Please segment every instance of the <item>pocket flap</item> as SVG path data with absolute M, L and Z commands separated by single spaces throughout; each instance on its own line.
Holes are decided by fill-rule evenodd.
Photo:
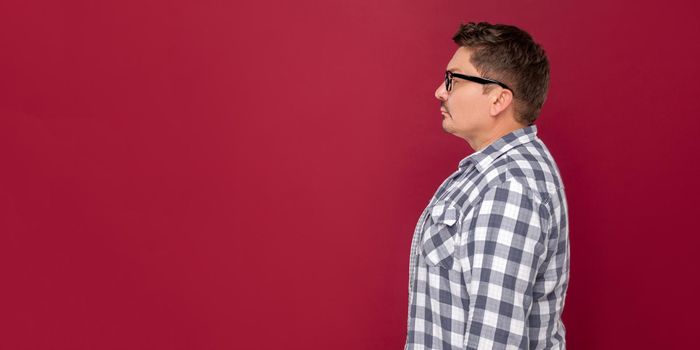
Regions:
M 457 222 L 460 212 L 455 204 L 443 201 L 439 201 L 431 208 L 431 217 L 434 223 L 442 223 L 446 225 L 451 226 Z
M 430 214 L 432 222 L 423 233 L 422 244 L 422 249 L 427 263 L 436 266 L 441 266 L 451 270 L 454 266 L 454 260 L 453 255 L 455 248 L 455 237 L 459 232 L 459 225 L 455 225 L 460 221 L 461 210 L 458 205 L 444 201 L 439 201 L 431 207 Z

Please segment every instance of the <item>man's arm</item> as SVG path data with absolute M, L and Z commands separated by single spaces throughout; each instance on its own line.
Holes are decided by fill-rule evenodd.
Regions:
M 541 203 L 536 199 L 531 191 L 512 179 L 487 190 L 479 204 L 475 208 L 466 233 L 467 257 L 462 259 L 464 264 L 470 264 L 464 269 L 466 285 L 469 296 L 469 308 L 466 323 L 465 348 L 469 350 L 496 349 L 528 349 L 528 318 L 532 305 L 532 292 L 537 272 L 545 257 L 547 234 L 542 228 L 545 221 L 540 215 L 546 213 L 540 210 Z

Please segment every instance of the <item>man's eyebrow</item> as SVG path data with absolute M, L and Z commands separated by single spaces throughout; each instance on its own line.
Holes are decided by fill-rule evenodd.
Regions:
M 451 72 L 461 72 L 460 68 L 455 67 L 453 68 L 448 68 L 447 70 Z

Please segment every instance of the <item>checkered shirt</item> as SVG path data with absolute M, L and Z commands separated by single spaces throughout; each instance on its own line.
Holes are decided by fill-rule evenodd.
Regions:
M 567 207 L 563 184 L 556 164 L 546 146 L 537 136 L 537 127 L 532 125 L 513 131 L 460 161 L 458 170 L 445 180 L 421 215 L 415 230 L 410 254 L 408 326 L 405 350 L 446 349 L 565 349 L 565 328 L 561 319 L 569 278 L 569 250 Z

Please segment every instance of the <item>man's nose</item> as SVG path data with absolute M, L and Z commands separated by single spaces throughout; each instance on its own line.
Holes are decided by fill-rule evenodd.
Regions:
M 435 92 L 435 96 L 438 100 L 445 101 L 447 100 L 448 94 L 447 90 L 446 90 L 444 82 L 438 86 L 438 87 Z

